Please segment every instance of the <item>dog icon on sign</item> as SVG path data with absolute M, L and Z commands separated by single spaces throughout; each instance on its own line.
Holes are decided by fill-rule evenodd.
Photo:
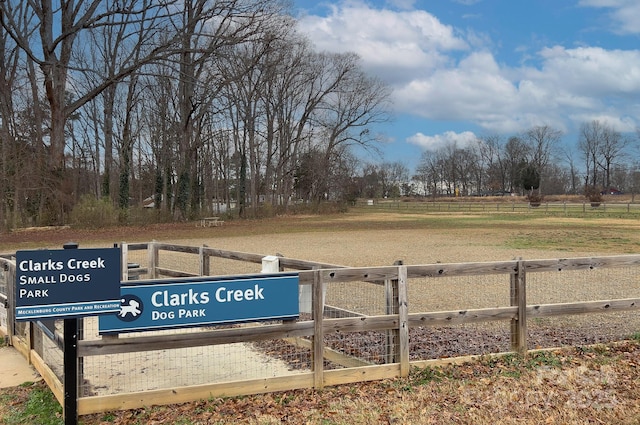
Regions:
M 130 314 L 134 317 L 137 317 L 141 312 L 140 308 L 139 310 L 140 304 L 135 300 L 130 300 L 128 305 L 121 305 L 120 317 L 124 317 L 128 314 Z M 121 302 L 124 303 L 126 299 L 122 299 Z
M 131 295 L 124 295 L 121 299 L 121 304 L 120 311 L 118 314 L 118 318 L 124 321 L 132 321 L 142 314 L 143 308 L 142 301 L 137 296 Z

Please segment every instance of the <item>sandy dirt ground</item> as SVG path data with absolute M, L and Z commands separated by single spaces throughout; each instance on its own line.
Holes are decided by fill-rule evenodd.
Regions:
M 421 229 L 406 232 L 382 229 L 367 231 L 342 231 L 338 233 L 327 233 L 277 234 L 264 236 L 204 237 L 200 239 L 178 240 L 173 242 L 181 244 L 196 246 L 204 244 L 213 248 L 272 255 L 278 253 L 288 257 L 348 266 L 374 266 L 391 265 L 397 260 L 403 260 L 405 264 L 457 263 L 462 262 L 510 260 L 519 256 L 525 259 L 574 257 L 594 255 L 598 252 L 555 250 L 530 250 L 507 248 L 504 241 L 510 236 L 506 231 L 504 235 L 495 232 L 469 234 L 463 230 L 452 230 L 445 232 L 437 232 Z
M 26 382 L 33 382 L 41 379 L 39 375 L 20 353 L 12 347 L 0 347 L 0 388 L 4 388 L 16 386 Z

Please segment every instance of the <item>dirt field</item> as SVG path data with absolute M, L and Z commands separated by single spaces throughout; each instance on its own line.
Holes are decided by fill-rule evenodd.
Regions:
M 525 220 L 504 220 L 470 216 L 448 217 L 443 221 L 443 217 L 423 214 L 352 213 L 326 216 L 288 216 L 262 220 L 226 221 L 223 227 L 199 228 L 193 222 L 101 229 L 41 228 L 19 229 L 10 233 L 0 234 L 0 252 L 12 252 L 19 249 L 58 248 L 70 240 L 79 243 L 81 247 L 106 246 L 121 242 L 147 242 L 153 240 L 191 245 L 203 244 L 216 248 L 268 254 L 280 253 L 291 257 L 356 266 L 388 265 L 401 258 L 408 264 L 420 264 L 436 262 L 453 262 L 505 260 L 520 256 L 526 258 L 544 258 L 604 254 L 617 254 L 640 250 L 640 221 L 615 218 L 583 219 L 541 216 Z M 535 239 L 531 247 L 514 248 L 513 243 L 524 239 Z
M 567 249 L 563 247 L 555 249 L 514 249 L 506 243 L 529 229 L 528 225 L 506 229 L 499 226 L 473 229 L 467 228 L 434 229 L 426 225 L 421 228 L 411 215 L 377 214 L 366 218 L 370 226 L 364 229 L 358 228 L 363 216 L 336 217 L 326 223 L 327 229 L 312 228 L 306 233 L 303 226 L 297 233 L 245 234 L 240 233 L 228 236 L 217 228 L 203 229 L 200 235 L 187 239 L 173 239 L 172 242 L 193 245 L 205 244 L 215 248 L 272 255 L 276 253 L 295 258 L 351 266 L 368 266 L 389 265 L 400 258 L 406 264 L 426 264 L 440 262 L 456 262 L 509 260 L 519 256 L 527 259 L 567 257 Z M 586 250 L 571 248 L 571 256 L 595 255 L 600 253 L 589 246 Z M 350 221 L 354 223 L 354 230 L 349 230 Z M 405 229 L 402 225 L 403 220 L 407 221 Z

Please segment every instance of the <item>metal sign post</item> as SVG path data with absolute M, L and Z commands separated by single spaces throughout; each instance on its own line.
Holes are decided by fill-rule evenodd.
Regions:
M 65 425 L 77 425 L 78 421 L 78 325 L 78 318 L 69 318 L 63 321 L 64 327 L 64 404 L 63 408 L 64 420 Z M 70 242 L 63 246 L 64 249 L 77 249 L 79 244 Z
M 78 339 L 78 319 L 64 319 L 64 404 L 63 408 L 64 420 L 65 425 L 76 425 L 78 422 L 78 405 L 77 401 L 78 397 L 78 351 L 77 347 Z

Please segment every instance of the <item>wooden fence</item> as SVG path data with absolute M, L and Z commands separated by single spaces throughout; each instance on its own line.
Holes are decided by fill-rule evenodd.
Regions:
M 530 320 L 568 315 L 637 311 L 640 301 L 640 288 L 635 277 L 640 268 L 640 254 L 602 257 L 534 260 L 518 259 L 509 261 L 448 264 L 405 265 L 399 262 L 391 266 L 355 268 L 278 256 L 279 268 L 284 271 L 298 270 L 300 286 L 308 288 L 311 295 L 311 313 L 309 317 L 250 327 L 213 328 L 191 333 L 118 337 L 106 336 L 79 341 L 78 352 L 80 363 L 92 357 L 206 346 L 274 340 L 284 340 L 291 344 L 307 347 L 311 355 L 311 367 L 297 374 L 227 382 L 212 382 L 199 385 L 155 389 L 150 391 L 120 393 L 105 395 L 80 395 L 77 413 L 83 414 L 183 402 L 220 396 L 233 396 L 307 388 L 317 388 L 363 381 L 408 376 L 411 366 L 424 367 L 439 362 L 468 361 L 470 356 L 460 358 L 411 360 L 410 329 L 496 322 L 501 322 L 510 328 L 510 351 L 523 354 L 529 351 L 527 325 Z M 220 250 L 212 248 L 172 245 L 158 243 L 122 244 L 123 284 L 131 277 L 145 276 L 152 279 L 209 275 L 211 259 L 216 258 L 260 264 L 265 255 Z M 430 283 L 445 278 L 473 280 L 487 275 L 502 276 L 509 293 L 508 304 L 490 308 L 466 308 L 444 311 L 413 311 L 409 288 L 413 279 L 427 279 Z M 527 276 L 548 271 L 550 278 L 558 278 L 572 272 L 626 269 L 631 283 L 620 283 L 617 297 L 605 300 L 579 300 L 558 303 L 532 304 L 527 302 Z M 35 341 L 39 338 L 49 337 L 57 347 L 63 347 L 63 337 L 55 329 L 49 333 L 40 325 L 32 323 L 21 330 L 10 329 L 11 342 L 25 355 L 45 379 L 60 401 L 63 396 L 63 386 L 58 371 L 44 360 L 44 354 Z M 349 282 L 358 282 L 384 289 L 386 314 L 371 315 L 324 303 L 327 286 L 343 285 Z M 373 364 L 326 345 L 326 336 L 337 333 L 344 334 L 382 331 L 386 336 L 387 346 L 383 364 Z M 198 270 L 180 270 L 159 264 L 159 252 L 189 254 L 197 257 Z M 130 260 L 134 251 L 146 250 L 146 264 L 132 269 Z M 10 277 L 15 264 L 10 260 L 0 259 Z M 7 300 L 12 301 L 12 284 L 8 284 Z M 325 366 L 328 360 L 340 366 L 332 369 Z M 640 332 L 640 319 L 635 330 Z
M 405 202 L 390 200 L 382 200 L 369 203 L 360 202 L 357 207 L 369 211 L 386 211 L 420 213 L 481 213 L 485 214 L 498 213 L 529 213 L 565 216 L 589 216 L 606 214 L 611 215 L 636 216 L 640 214 L 640 203 L 632 202 L 602 202 L 595 208 L 589 201 L 576 202 L 556 201 L 550 202 L 544 201 L 538 206 L 534 207 L 521 197 L 513 198 L 505 197 L 503 201 L 479 200 L 470 201 L 463 198 L 456 198 L 452 201 L 445 198 L 439 198 L 435 201 L 429 200 L 422 202 Z

